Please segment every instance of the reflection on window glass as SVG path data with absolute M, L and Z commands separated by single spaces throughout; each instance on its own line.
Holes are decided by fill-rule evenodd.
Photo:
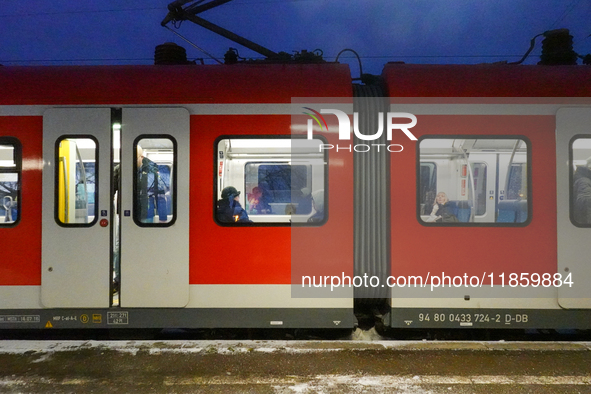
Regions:
M 21 158 L 17 156 L 16 141 L 13 143 L 4 143 L 4 139 L 0 139 L 0 225 L 7 225 L 14 224 L 19 218 L 20 167 Z
M 245 170 L 246 190 L 250 190 L 246 200 L 248 214 L 310 214 L 312 210 L 312 198 L 309 185 L 312 169 L 312 165 L 294 165 L 274 163 L 267 164 L 263 163 L 247 163 Z
M 136 167 L 134 193 L 135 197 L 134 218 L 136 222 L 145 225 L 170 225 L 174 220 L 175 205 L 174 182 L 175 142 L 170 138 L 141 138 L 135 145 L 135 159 Z
M 418 175 L 419 203 L 418 212 L 423 223 L 524 223 L 528 218 L 528 174 L 527 170 L 528 146 L 523 139 L 461 137 L 463 138 L 425 138 L 419 142 L 420 170 Z
M 225 223 L 319 223 L 325 221 L 325 204 L 324 190 L 326 169 L 324 155 L 319 148 L 322 140 L 288 139 L 242 138 L 240 139 L 224 139 L 218 142 L 216 169 L 218 175 L 216 213 L 217 221 Z
M 57 174 L 57 218 L 60 223 L 65 225 L 72 224 L 92 224 L 96 217 L 97 204 L 95 202 L 96 169 L 97 147 L 96 142 L 89 138 L 64 138 L 58 141 Z
M 574 224 L 582 227 L 591 226 L 591 138 L 578 138 L 571 143 L 571 152 L 572 164 L 571 162 L 572 176 L 571 211 L 572 212 L 571 219 Z

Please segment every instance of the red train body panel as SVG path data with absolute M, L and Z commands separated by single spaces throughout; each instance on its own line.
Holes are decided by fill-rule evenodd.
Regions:
M 0 136 L 14 136 L 18 137 L 22 145 L 23 166 L 22 177 L 22 209 L 30 213 L 21 219 L 17 226 L 0 230 L 2 234 L 2 242 L 5 248 L 0 269 L 0 285 L 41 285 L 41 230 L 40 226 L 41 218 L 41 182 L 42 160 L 42 138 L 41 119 L 37 117 L 0 117 Z

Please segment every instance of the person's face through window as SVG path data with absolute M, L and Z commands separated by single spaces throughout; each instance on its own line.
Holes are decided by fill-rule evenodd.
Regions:
M 436 197 L 436 202 L 439 204 L 445 204 L 447 201 L 447 197 L 445 193 L 438 193 Z

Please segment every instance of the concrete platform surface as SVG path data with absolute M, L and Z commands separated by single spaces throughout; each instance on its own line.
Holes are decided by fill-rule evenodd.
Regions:
M 214 340 L 200 341 L 182 340 L 160 341 L 26 341 L 0 340 L 0 393 L 322 393 L 591 393 L 591 342 L 382 341 L 240 341 Z

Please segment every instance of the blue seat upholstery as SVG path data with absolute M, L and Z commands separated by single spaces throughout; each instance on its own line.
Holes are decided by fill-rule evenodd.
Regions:
M 527 200 L 513 200 L 509 201 L 500 201 L 498 205 L 497 223 L 522 223 L 526 221 L 528 217 Z
M 465 201 L 458 201 L 458 212 L 456 216 L 460 222 L 464 222 L 465 223 L 469 222 L 471 213 L 471 210 L 469 202 L 464 200 Z
M 514 223 L 515 221 L 516 215 L 515 211 L 507 209 L 499 209 L 497 220 L 498 223 Z
M 449 204 L 454 214 L 458 219 L 461 222 L 465 223 L 469 222 L 470 218 L 471 210 L 469 202 L 465 200 L 461 200 L 457 201 L 449 201 Z
M 450 209 L 451 209 L 453 214 L 457 217 L 458 209 L 457 202 L 455 201 L 448 201 L 448 205 Z

